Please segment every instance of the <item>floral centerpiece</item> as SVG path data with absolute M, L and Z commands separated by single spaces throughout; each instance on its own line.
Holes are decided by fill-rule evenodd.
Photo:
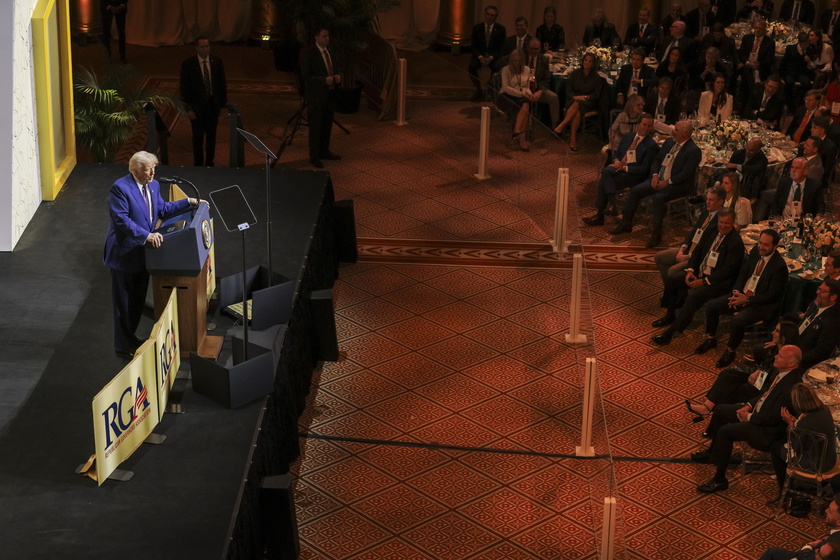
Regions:
M 816 248 L 823 256 L 827 256 L 829 252 L 835 248 L 840 247 L 840 222 L 836 222 L 823 218 L 824 219 L 815 220 L 805 234 L 806 240 Z
M 712 141 L 717 145 L 719 149 L 727 145 L 730 141 L 738 146 L 738 148 L 743 147 L 748 135 L 748 130 L 742 125 L 741 121 L 735 120 L 729 120 L 720 122 L 714 126 L 711 132 Z
M 791 26 L 784 22 L 778 21 L 767 21 L 767 35 L 772 39 L 777 40 L 788 37 L 792 31 Z
M 599 66 L 602 68 L 607 68 L 612 60 L 613 58 L 613 53 L 611 48 L 605 47 L 588 46 L 583 53 L 591 53 L 595 55 L 599 62 Z

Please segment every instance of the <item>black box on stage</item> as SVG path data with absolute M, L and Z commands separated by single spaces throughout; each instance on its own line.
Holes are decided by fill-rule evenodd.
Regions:
M 273 391 L 274 383 L 273 353 L 269 350 L 249 345 L 249 360 L 235 365 L 223 365 L 201 357 L 194 353 L 190 353 L 190 364 L 193 390 L 197 393 L 206 396 L 228 408 L 234 409 L 266 396 Z M 264 353 L 256 355 L 261 349 Z
M 336 201 L 333 206 L 334 226 L 334 239 L 338 260 L 342 262 L 347 262 L 354 263 L 358 261 L 358 249 L 354 210 L 353 200 L 348 199 L 346 200 Z
M 246 294 L 252 303 L 251 307 L 250 320 L 251 329 L 259 331 L 278 324 L 288 322 L 291 316 L 294 293 L 294 282 L 276 273 L 272 277 L 271 287 L 268 281 L 268 270 L 262 266 L 257 266 L 245 270 L 245 282 Z M 242 301 L 242 273 L 220 278 L 220 305 L 222 309 Z
M 264 477 L 262 483 L 260 491 L 260 509 L 266 554 L 265 558 L 273 560 L 295 559 L 299 557 L 300 551 L 299 537 L 296 516 L 294 495 L 291 477 L 289 474 Z
M 312 313 L 318 350 L 318 359 L 325 361 L 335 361 L 339 360 L 339 354 L 333 297 L 332 289 L 324 289 L 311 292 L 309 299 Z

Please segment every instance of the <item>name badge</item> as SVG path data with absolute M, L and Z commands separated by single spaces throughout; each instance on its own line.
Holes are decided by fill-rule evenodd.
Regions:
M 636 162 L 636 150 L 628 150 L 626 153 L 626 163 L 630 164 Z
M 833 102 L 831 106 L 831 114 L 834 115 L 840 115 L 840 102 Z
M 750 63 L 755 64 L 757 61 L 757 53 L 753 52 L 751 52 L 748 59 Z
M 765 370 L 760 370 L 756 379 L 753 385 L 755 388 L 761 390 L 764 383 L 768 376 L 768 372 Z
M 674 158 L 674 154 L 668 153 L 670 154 L 667 154 L 662 163 L 662 166 L 668 167 L 669 166 L 673 163 Z
M 756 289 L 759 279 L 759 277 L 755 275 L 752 275 L 745 285 L 744 291 L 747 291 L 755 293 Z
M 664 122 L 666 117 L 665 114 L 659 114 L 656 116 L 656 120 L 660 122 Z
M 692 240 L 693 243 L 699 243 L 701 239 L 704 232 L 704 228 L 698 228 L 695 232 L 695 233 Z
M 802 205 L 801 201 L 791 201 L 791 207 L 792 215 L 798 218 L 801 214 L 801 205 Z
M 707 266 L 711 267 L 715 267 L 719 256 L 719 252 L 717 251 L 710 251 L 707 261 Z

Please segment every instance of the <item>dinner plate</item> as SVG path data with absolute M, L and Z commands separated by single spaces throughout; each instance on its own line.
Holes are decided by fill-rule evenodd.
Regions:
M 792 259 L 785 257 L 784 259 L 787 265 L 789 272 L 792 272 L 800 270 L 803 268 L 803 264 L 797 260 Z
M 825 388 L 819 388 L 814 390 L 815 392 L 823 403 L 828 406 L 840 404 L 840 395 L 835 391 L 831 389 Z

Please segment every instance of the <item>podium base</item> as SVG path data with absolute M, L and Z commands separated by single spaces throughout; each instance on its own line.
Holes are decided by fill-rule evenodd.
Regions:
M 203 358 L 214 361 L 216 361 L 221 353 L 222 347 L 224 340 L 224 336 L 206 335 L 202 340 L 196 353 Z M 182 350 L 180 353 L 182 358 L 189 358 L 190 352 L 189 350 Z

